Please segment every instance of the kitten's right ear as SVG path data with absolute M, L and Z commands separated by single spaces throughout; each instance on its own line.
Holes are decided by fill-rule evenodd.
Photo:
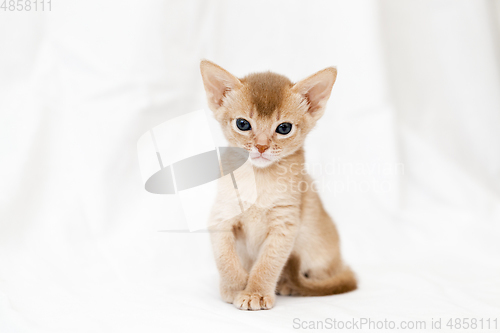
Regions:
M 201 60 L 200 67 L 201 73 L 210 109 L 215 112 L 219 109 L 223 102 L 224 98 L 229 91 L 236 89 L 242 86 L 242 83 L 237 78 L 221 67 L 207 60 Z

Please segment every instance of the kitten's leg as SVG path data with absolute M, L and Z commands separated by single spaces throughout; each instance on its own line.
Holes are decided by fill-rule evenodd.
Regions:
M 213 230 L 211 234 L 212 245 L 214 253 L 216 264 L 220 274 L 220 291 L 222 299 L 226 302 L 232 303 L 236 294 L 244 289 L 247 283 L 248 278 L 248 274 L 242 265 L 236 252 L 235 241 L 235 236 L 232 231 L 218 230 Z
M 270 226 L 268 235 L 261 248 L 259 256 L 252 269 L 245 290 L 237 294 L 234 300 L 233 304 L 240 309 L 251 310 L 269 309 L 274 306 L 276 285 L 281 272 L 292 250 L 296 235 L 299 218 L 298 220 L 299 213 L 296 207 L 287 206 L 274 208 L 268 216 Z

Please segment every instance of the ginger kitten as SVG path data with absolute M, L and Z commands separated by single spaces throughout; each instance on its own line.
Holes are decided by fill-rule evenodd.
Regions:
M 335 225 L 324 209 L 318 195 L 312 188 L 312 178 L 304 171 L 304 139 L 323 113 L 337 75 L 336 68 L 327 68 L 295 84 L 285 77 L 271 72 L 252 74 L 240 80 L 214 63 L 203 60 L 200 66 L 209 106 L 220 123 L 224 134 L 231 146 L 243 148 L 249 152 L 257 189 L 257 199 L 252 206 L 236 217 L 225 218 L 225 204 L 215 202 L 209 225 L 215 259 L 220 275 L 220 290 L 223 300 L 234 304 L 238 309 L 251 310 L 271 309 L 275 302 L 275 294 L 288 295 L 317 296 L 342 293 L 354 290 L 357 285 L 355 275 L 342 261 L 339 246 L 339 238 Z M 224 200 L 224 188 L 220 184 L 218 200 Z M 306 183 L 310 186 L 297 186 Z

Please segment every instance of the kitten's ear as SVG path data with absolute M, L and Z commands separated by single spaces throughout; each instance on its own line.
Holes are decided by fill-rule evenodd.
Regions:
M 333 67 L 329 67 L 320 71 L 297 83 L 292 87 L 292 91 L 296 92 L 304 96 L 308 102 L 309 106 L 309 110 L 308 111 L 316 120 L 320 118 L 324 112 L 324 109 L 331 93 L 332 88 L 336 80 L 337 74 L 337 69 Z
M 207 60 L 201 60 L 200 67 L 201 73 L 210 109 L 215 112 L 222 104 L 224 98 L 229 91 L 236 89 L 242 86 L 242 83 L 237 78 L 221 67 Z

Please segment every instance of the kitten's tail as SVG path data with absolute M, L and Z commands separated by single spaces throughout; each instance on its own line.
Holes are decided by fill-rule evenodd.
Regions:
M 287 274 L 289 281 L 299 292 L 303 296 L 320 296 L 344 293 L 355 290 L 357 287 L 357 283 L 355 275 L 351 269 L 346 266 L 342 268 L 342 270 L 331 277 L 323 280 L 317 280 L 305 278 L 300 272 L 300 259 L 295 255 L 290 256 L 286 266 Z

